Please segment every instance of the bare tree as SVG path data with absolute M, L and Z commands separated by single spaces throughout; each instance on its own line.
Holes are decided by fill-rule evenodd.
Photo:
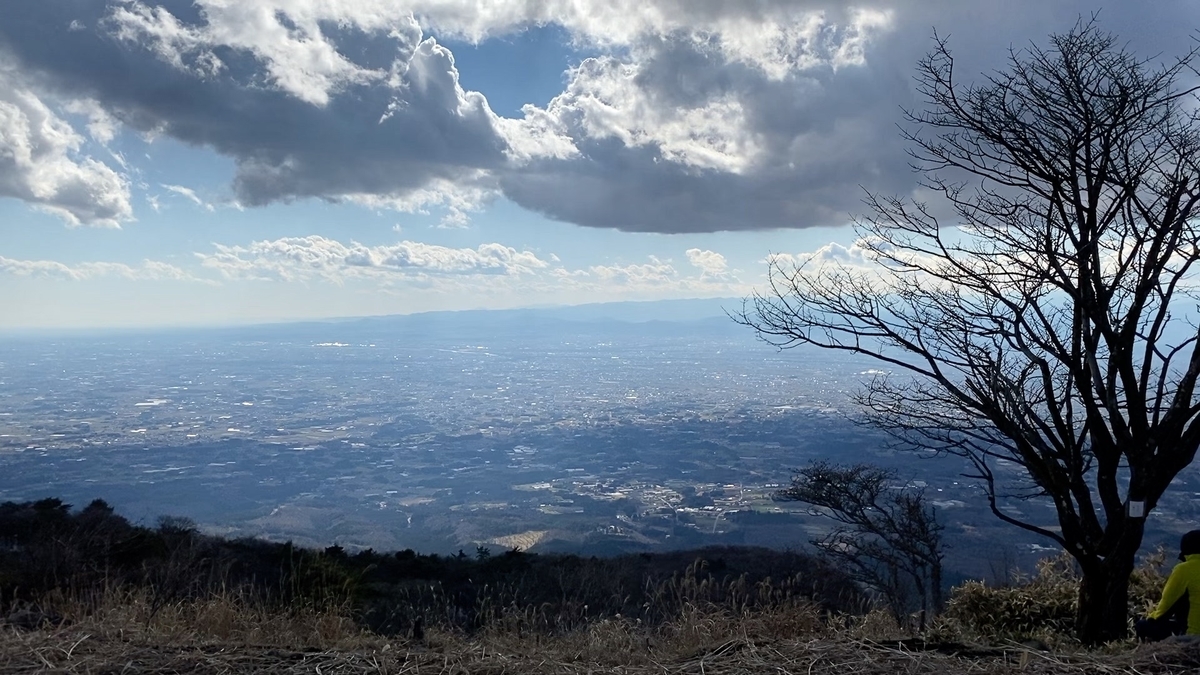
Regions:
M 776 498 L 806 503 L 821 509 L 820 513 L 836 522 L 836 526 L 822 538 L 813 541 L 814 545 L 836 560 L 857 580 L 874 589 L 883 597 L 898 621 L 915 608 L 921 611 L 923 629 L 925 616 L 938 610 L 942 603 L 942 529 L 933 510 L 925 501 L 923 489 L 898 483 L 893 472 L 866 464 L 847 466 L 818 461 L 796 472 L 790 487 L 776 492 Z
M 1195 210 L 1200 194 L 1200 149 L 1194 87 L 1179 85 L 1194 69 L 1195 50 L 1163 66 L 1137 58 L 1094 24 L 1083 20 L 1067 33 L 1050 36 L 1049 45 L 1011 52 L 1007 68 L 972 85 L 958 82 L 947 43 L 935 37 L 935 49 L 918 64 L 916 79 L 926 106 L 906 113 L 913 165 L 933 202 L 868 194 L 869 213 L 855 221 L 870 267 L 773 259 L 768 290 L 748 299 L 737 319 L 779 348 L 808 345 L 862 354 L 888 365 L 893 375 L 875 378 L 859 395 L 870 420 L 901 443 L 967 458 L 996 517 L 1059 543 L 1082 569 L 1077 632 L 1088 645 L 1126 636 L 1128 579 L 1143 537 L 1146 513 L 1155 507 L 1174 477 L 1193 461 L 1200 441 L 1200 408 L 1196 394 L 1200 349 L 1194 324 L 1183 325 L 1179 304 L 1196 300 L 1192 268 L 1200 256 Z M 1040 497 L 1052 499 L 1058 524 L 1011 515 L 998 508 L 1005 499 Z

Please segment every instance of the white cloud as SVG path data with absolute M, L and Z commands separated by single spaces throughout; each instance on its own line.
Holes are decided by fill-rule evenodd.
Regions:
M 756 134 L 748 126 L 742 102 L 731 93 L 718 94 L 687 107 L 658 100 L 655 92 L 640 85 L 641 69 L 637 64 L 606 56 L 587 59 L 569 72 L 570 82 L 565 92 L 554 99 L 544 112 L 529 106 L 525 118 L 535 124 L 557 129 L 574 129 L 582 136 L 591 139 L 617 138 L 626 147 L 653 146 L 665 160 L 694 168 L 739 173 L 750 166 L 760 151 Z M 550 156 L 559 158 L 571 157 L 575 142 L 559 133 L 549 145 Z M 557 122 L 543 121 L 544 116 Z
M 519 119 L 496 117 L 495 123 L 499 132 L 508 145 L 507 155 L 518 164 L 539 158 L 568 159 L 580 157 L 580 152 L 574 141 L 570 136 L 566 125 L 560 116 L 531 104 L 522 107 L 523 117 Z
M 859 239 L 848 246 L 835 242 L 831 242 L 818 248 L 814 251 L 795 254 L 785 253 L 770 254 L 764 262 L 775 263 L 788 267 L 815 266 L 830 264 L 868 269 L 876 268 L 879 264 L 875 255 L 870 251 L 866 241 Z
M 898 105 L 912 95 L 905 81 L 887 76 L 896 65 L 877 58 L 876 42 L 893 24 L 888 12 L 830 11 L 805 3 L 779 3 L 757 11 L 736 1 L 723 10 L 703 4 L 675 15 L 628 7 L 636 24 L 640 15 L 647 21 L 620 49 L 585 60 L 567 73 L 567 89 L 543 108 L 525 107 L 523 119 L 545 130 L 555 152 L 528 152 L 500 180 L 505 195 L 520 205 L 566 222 L 631 231 L 680 232 L 782 228 L 841 224 L 860 203 L 862 184 L 899 193 L 911 188 L 911 177 L 894 126 Z M 660 9 L 672 4 L 665 0 L 649 4 Z
M 238 169 L 232 186 L 239 204 L 253 206 L 312 197 L 406 210 L 440 209 L 445 227 L 462 226 L 470 213 L 500 194 L 526 208 L 575 224 L 640 231 L 684 232 L 840 225 L 860 206 L 860 189 L 903 195 L 916 187 L 895 128 L 901 106 L 919 106 L 910 80 L 914 62 L 929 49 L 931 26 L 948 35 L 967 79 L 1002 66 L 1007 48 L 1064 28 L 1093 9 L 1087 2 L 906 0 L 841 3 L 825 0 L 241 0 L 116 0 L 106 3 L 0 3 L 0 57 L 38 85 L 30 91 L 88 103 L 73 104 L 98 144 L 109 143 L 118 129 L 164 135 L 232 157 Z M 567 88 L 547 105 L 526 105 L 519 119 L 497 117 L 481 94 L 462 89 L 452 54 L 429 34 L 478 41 L 501 36 L 519 48 L 522 29 L 554 24 L 590 56 L 565 74 Z M 1164 0 L 1145 7 L 1133 2 L 1106 9 L 1100 21 L 1123 34 L 1140 54 L 1186 50 L 1198 11 L 1194 3 Z M 116 222 L 109 190 L 79 193 L 97 216 L 74 204 L 66 210 L 81 222 Z M 95 179 L 107 167 L 71 160 Z M 38 204 L 31 190 L 4 192 Z
M 941 261 L 932 257 L 894 248 L 891 244 L 873 237 L 860 237 L 848 246 L 835 242 L 831 242 L 812 251 L 799 253 L 772 253 L 763 262 L 788 274 L 794 271 L 807 277 L 820 279 L 825 278 L 832 283 L 842 283 L 852 278 L 876 285 L 881 289 L 892 287 L 903 279 L 931 286 L 948 283 L 926 274 L 923 270 L 941 268 Z M 888 255 L 895 255 L 897 260 L 890 259 Z
M 70 225 L 89 225 L 115 227 L 132 217 L 129 186 L 126 178 L 103 163 L 80 153 L 85 139 L 21 81 L 13 71 L 0 62 L 0 196 L 14 197 L 62 217 Z
M 13 259 L 0 256 L 0 273 L 26 277 L 54 278 L 76 281 L 86 281 L 100 278 L 113 277 L 136 281 L 163 281 L 167 280 L 188 281 L 199 281 L 195 277 L 183 269 L 171 264 L 158 261 L 146 260 L 139 265 L 133 266 L 122 263 L 104 262 L 86 262 L 70 265 L 55 261 L 45 260 L 27 260 Z
M 603 285 L 626 286 L 661 286 L 669 284 L 678 277 L 678 271 L 669 263 L 652 256 L 649 263 L 618 265 L 600 265 L 590 267 L 574 276 L 585 279 L 590 277 Z
M 466 172 L 455 181 L 439 178 L 430 180 L 425 186 L 398 196 L 381 196 L 368 193 L 350 193 L 346 198 L 372 208 L 387 208 L 410 213 L 429 215 L 432 207 L 442 208 L 443 216 L 439 222 L 439 227 L 451 229 L 464 227 L 469 224 L 470 213 L 481 210 L 497 196 L 497 190 L 489 185 L 489 177 L 485 171 Z
M 620 56 L 606 55 L 587 59 L 567 73 L 568 87 L 544 109 L 526 105 L 520 125 L 507 121 L 501 126 L 519 158 L 552 157 L 558 159 L 578 157 L 580 140 L 618 139 L 625 148 L 654 147 L 658 158 L 692 169 L 741 174 L 753 169 L 769 139 L 751 118 L 763 116 L 762 101 L 744 86 L 794 88 L 797 83 L 788 80 L 810 70 L 864 65 L 866 47 L 873 35 L 891 26 L 890 12 L 854 10 L 833 19 L 822 9 L 780 2 L 765 14 L 748 12 L 743 4 L 730 2 L 731 11 L 707 16 L 702 7 L 698 15 L 679 6 L 678 13 L 661 10 L 673 3 L 620 3 L 617 12 L 589 11 L 587 21 L 575 13 L 580 4 L 560 5 L 546 11 L 553 19 L 591 41 L 628 47 Z M 494 26 L 439 20 L 436 9 L 427 16 L 442 28 L 474 37 L 510 28 L 500 16 L 493 15 Z M 751 65 L 758 75 L 731 71 L 733 64 Z M 528 136 L 544 139 L 541 146 L 529 148 Z M 638 26 L 631 33 L 616 27 Z M 595 17 L 609 17 L 615 24 Z
M 483 96 L 461 88 L 451 53 L 424 34 L 411 16 L 409 3 L 388 1 L 335 2 L 323 0 L 200 0 L 194 4 L 169 0 L 121 0 L 111 3 L 0 5 L 0 65 L 9 64 L 45 90 L 68 93 L 99 143 L 111 140 L 117 125 L 150 136 L 167 136 L 232 157 L 237 167 L 232 188 L 238 205 L 254 206 L 309 197 L 399 208 L 435 207 L 445 211 L 446 226 L 462 226 L 470 211 L 496 191 L 494 173 L 505 165 L 510 151 Z M 34 24 L 46 28 L 37 37 L 11 27 Z
M 93 99 L 75 99 L 67 102 L 63 107 L 64 111 L 72 114 L 84 116 L 88 119 L 86 127 L 89 135 L 97 144 L 108 145 L 116 136 L 118 128 L 118 122 Z
M 202 265 L 231 278 L 274 279 L 285 281 L 301 281 L 318 278 L 335 282 L 364 277 L 424 277 L 430 275 L 525 275 L 547 267 L 547 263 L 530 251 L 521 251 L 495 243 L 483 244 L 475 248 L 453 248 L 419 242 L 405 241 L 393 245 L 367 246 L 354 242 L 349 245 L 317 235 L 255 242 L 247 247 L 215 244 L 216 252 L 211 254 L 196 254 Z
M 0 257 L 0 278 L 17 277 L 22 298 L 52 297 L 63 292 L 65 283 L 78 284 L 85 298 L 102 282 L 129 281 L 126 315 L 140 322 L 181 321 L 156 284 L 175 282 L 193 284 L 185 295 L 167 294 L 188 306 L 188 320 L 199 321 L 336 316 L 415 311 L 419 309 L 491 308 L 629 300 L 745 296 L 752 290 L 732 273 L 710 274 L 722 268 L 723 257 L 711 250 L 685 250 L 687 264 L 653 256 L 579 266 L 554 256 L 494 243 L 459 248 L 412 241 L 378 245 L 344 242 L 314 235 L 261 241 L 243 245 L 217 245 L 182 266 L 148 259 L 139 263 L 95 262 L 66 263 L 50 260 L 28 260 Z M 36 301 L 25 301 L 23 323 L 32 325 L 46 322 Z M 229 312 L 229 308 L 261 308 L 247 313 Z M 94 309 L 77 306 L 72 312 Z M 101 323 L 113 322 L 107 314 Z
M 216 52 L 221 47 L 248 51 L 264 64 L 269 81 L 282 90 L 310 104 L 322 106 L 328 103 L 332 94 L 345 86 L 383 80 L 390 76 L 386 70 L 363 68 L 346 58 L 326 36 L 320 24 L 325 21 L 371 30 L 387 29 L 399 33 L 417 30 L 412 19 L 403 12 L 401 3 L 390 3 L 390 20 L 383 16 L 380 3 L 325 3 L 262 0 L 254 2 L 219 0 L 199 0 L 195 4 L 206 20 L 202 25 L 186 25 L 165 8 L 134 1 L 115 7 L 109 18 L 119 39 L 149 46 L 162 58 L 181 70 L 205 77 L 216 77 L 230 66 Z
M 699 39 L 712 39 L 727 59 L 747 63 L 776 79 L 785 77 L 790 70 L 820 64 L 839 65 L 857 62 L 862 56 L 862 44 L 874 34 L 891 26 L 891 11 L 808 0 L 781 0 L 765 3 L 754 0 L 546 0 L 534 3 L 523 0 L 419 0 L 409 5 L 422 23 L 436 31 L 476 41 L 513 32 L 529 25 L 559 24 L 582 42 L 603 48 L 627 47 L 651 38 L 683 33 Z
M 0 31 L 0 39 L 25 68 L 97 106 L 110 120 L 95 115 L 95 138 L 112 138 L 112 117 L 140 132 L 164 134 L 229 155 L 237 162 L 234 193 L 246 207 L 311 196 L 407 210 L 443 209 L 443 226 L 462 226 L 470 213 L 507 187 L 518 204 L 584 225 L 666 231 L 706 230 L 808 225 L 789 215 L 795 211 L 816 222 L 842 203 L 799 208 L 767 198 L 781 183 L 840 173 L 819 165 L 833 161 L 810 142 L 795 144 L 796 130 L 770 131 L 762 123 L 780 97 L 762 90 L 792 91 L 796 74 L 863 64 L 872 41 L 892 26 L 889 13 L 800 2 L 573 1 L 479 3 L 456 0 L 197 0 L 189 6 L 168 0 L 125 0 L 106 6 L 28 6 L 0 11 L 61 28 L 64 49 L 49 54 L 23 34 Z M 562 25 L 575 40 L 607 52 L 568 73 L 569 87 L 547 107 L 526 106 L 520 120 L 495 116 L 481 95 L 461 88 L 451 53 L 424 34 L 425 28 L 474 40 L 547 23 Z M 729 205 L 749 199 L 759 205 L 741 218 L 729 212 Z M 713 189 L 712 180 L 745 178 L 742 187 Z M 118 69 L 97 69 L 101 61 L 121 64 Z M 874 141 L 855 129 L 860 146 Z
M 717 252 L 693 248 L 688 249 L 685 253 L 690 263 L 702 271 L 703 276 L 716 278 L 725 277 L 728 273 L 728 264 L 726 258 Z
M 487 243 L 474 247 L 456 248 L 412 241 L 370 246 L 355 242 L 345 243 L 317 235 L 259 241 L 243 246 L 214 244 L 215 252 L 195 254 L 201 265 L 228 280 L 270 280 L 287 283 L 323 282 L 338 285 L 354 282 L 359 288 L 396 289 L 438 294 L 449 299 L 505 298 L 504 303 L 517 306 L 540 302 L 585 301 L 679 297 L 712 297 L 747 294 L 751 288 L 729 272 L 724 257 L 713 251 L 691 249 L 685 253 L 695 271 L 682 271 L 670 261 L 651 256 L 643 262 L 620 262 L 574 267 L 551 254 L 545 256 L 497 243 Z
M 558 289 L 593 301 L 599 299 L 651 299 L 675 297 L 706 297 L 739 296 L 748 294 L 751 288 L 728 272 L 725 258 L 716 252 L 691 249 L 685 252 L 691 264 L 700 272 L 690 274 L 682 272 L 670 261 L 651 256 L 647 262 L 594 265 L 578 269 L 556 266 L 547 275 Z M 549 287 L 542 287 L 539 292 L 552 293 Z
M 194 190 L 181 185 L 161 184 L 161 187 L 171 192 L 182 196 L 196 205 L 201 207 L 210 212 L 215 210 L 214 206 L 200 198 Z M 152 202 L 153 209 L 157 211 L 159 207 L 156 202 Z

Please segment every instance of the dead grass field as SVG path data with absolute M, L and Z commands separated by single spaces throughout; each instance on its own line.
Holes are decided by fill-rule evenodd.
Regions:
M 101 503 L 74 515 L 58 500 L 9 507 L 10 526 L 26 540 L 0 571 L 8 590 L 0 600 L 0 674 L 252 673 L 573 674 L 595 673 L 719 675 L 745 673 L 849 675 L 995 673 L 1175 675 L 1200 672 L 1200 642 L 1139 645 L 1129 640 L 1094 651 L 1082 650 L 1072 635 L 1079 576 L 1063 556 L 1042 561 L 1036 572 L 995 587 L 969 581 L 953 589 L 942 614 L 928 620 L 871 609 L 872 602 L 831 568 L 805 558 L 729 548 L 643 561 L 642 556 L 604 561 L 519 555 L 423 557 L 411 552 L 354 558 L 339 550 L 309 551 L 259 542 L 230 542 L 204 537 L 170 520 L 155 530 L 132 526 Z M 1137 616 L 1161 594 L 1165 552 L 1147 557 L 1131 579 L 1130 616 Z M 781 572 L 731 573 L 751 563 Z
M 928 643 L 908 637 L 878 615 L 833 626 L 813 608 L 794 607 L 735 615 L 702 607 L 685 608 L 675 620 L 651 628 L 620 618 L 604 619 L 559 635 L 530 632 L 503 620 L 472 636 L 432 629 L 420 640 L 386 638 L 361 630 L 346 614 L 330 610 L 264 611 L 234 594 L 155 607 L 145 593 L 115 593 L 75 609 L 64 599 L 58 605 L 68 623 L 32 630 L 0 625 L 0 673 L 51 673 L 99 675 L 170 673 L 460 674 L 577 675 L 592 673 L 721 675 L 743 673 L 862 675 L 990 673 L 1167 675 L 1200 672 L 1200 643 L 1118 644 L 1096 653 L 1059 646 L 1052 651 L 1021 644 Z
M 720 675 L 734 673 L 865 675 L 903 673 L 936 675 L 1010 673 L 1081 675 L 1127 673 L 1135 675 L 1195 673 L 1200 666 L 1200 649 L 1193 645 L 1167 644 L 1141 646 L 1116 654 L 1052 654 L 1016 645 L 997 648 L 960 648 L 958 653 L 916 650 L 902 644 L 890 644 L 843 636 L 804 636 L 791 639 L 760 641 L 733 639 L 693 655 L 657 657 L 651 650 L 643 654 L 610 654 L 602 660 L 573 651 L 567 644 L 529 643 L 522 649 L 501 649 L 485 640 L 447 641 L 426 646 L 387 642 L 336 649 L 292 649 L 266 645 L 210 642 L 158 644 L 144 640 L 94 635 L 74 627 L 67 630 L 18 633 L 9 629 L 0 639 L 0 673 L 64 673 L 92 675 L 126 673 L 270 673 L 482 675 L 519 675 L 607 673 Z

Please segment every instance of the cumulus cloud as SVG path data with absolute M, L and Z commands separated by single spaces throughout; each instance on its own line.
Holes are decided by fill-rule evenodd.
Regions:
M 0 256 L 0 273 L 26 277 L 53 278 L 77 281 L 85 281 L 103 278 L 118 278 L 135 281 L 196 281 L 195 277 L 180 267 L 159 261 L 147 260 L 136 266 L 110 262 L 86 262 L 70 265 L 55 261 L 45 260 L 27 260 L 13 259 Z
M 859 66 L 857 58 L 845 61 L 837 49 L 806 50 L 793 44 L 796 53 L 774 64 L 787 64 L 788 76 L 731 54 L 722 37 L 691 32 L 647 38 L 622 55 L 606 55 L 589 59 L 570 71 L 568 87 L 543 110 L 578 151 L 578 156 L 533 158 L 502 176 L 503 190 L 517 203 L 555 218 L 586 225 L 636 231 L 680 232 L 839 225 L 860 199 L 859 185 L 870 183 L 889 190 L 906 190 L 911 180 L 893 126 L 896 102 L 908 100 L 907 82 L 890 71 Z M 812 31 L 833 29 L 823 18 Z
M 272 279 L 287 281 L 300 281 L 317 278 L 338 282 L 348 279 L 382 275 L 413 278 L 435 275 L 524 275 L 549 266 L 533 252 L 521 251 L 496 243 L 483 244 L 476 248 L 452 248 L 407 240 L 393 245 L 367 246 L 353 242 L 346 244 L 317 235 L 310 236 L 258 241 L 244 247 L 217 244 L 215 254 L 196 254 L 202 265 L 230 278 Z
M 1067 27 L 1094 8 L 1082 0 L 960 3 L 956 0 L 867 0 L 851 4 L 821 0 L 379 0 L 111 0 L 63 0 L 55 2 L 0 3 L 0 60 L 29 75 L 38 92 L 91 103 L 88 131 L 99 143 L 110 141 L 118 126 L 210 148 L 235 160 L 234 194 L 246 207 L 309 197 L 415 211 L 441 209 L 445 226 L 457 226 L 499 193 L 548 217 L 588 226 L 662 233 L 841 225 L 860 205 L 861 189 L 903 194 L 916 187 L 895 129 L 901 106 L 913 106 L 912 65 L 929 47 L 932 26 L 950 38 L 965 78 L 1000 67 L 1008 49 Z M 452 54 L 431 35 L 481 41 L 496 37 L 519 41 L 519 30 L 554 23 L 592 55 L 565 72 L 566 89 L 546 105 L 527 105 L 518 119 L 498 117 L 480 94 L 463 89 Z M 1100 19 L 1145 55 L 1186 50 L 1200 7 L 1182 0 L 1106 8 Z M 118 221 L 127 214 L 88 193 L 95 216 L 73 203 L 66 211 L 82 222 Z M 34 204 L 40 198 L 30 189 L 0 188 Z M 102 169 L 77 158 L 72 164 L 101 177 Z
M 123 176 L 105 164 L 80 152 L 85 139 L 65 120 L 23 83 L 14 72 L 0 63 L 0 196 L 13 197 L 60 216 L 70 224 L 115 227 L 132 216 L 128 182 Z
M 438 225 L 442 228 L 457 228 L 466 226 L 469 222 L 469 214 L 482 208 L 492 197 L 494 191 L 481 186 L 487 179 L 485 172 L 477 171 L 470 175 L 460 176 L 458 182 L 439 178 L 430 180 L 426 186 L 411 191 L 401 196 L 390 195 L 384 196 L 366 193 L 355 193 L 348 196 L 355 201 L 374 208 L 390 208 L 411 213 L 428 215 L 431 207 L 440 207 L 444 213 Z
M 919 106 L 912 89 L 913 63 L 930 48 L 931 27 L 938 26 L 962 61 L 958 73 L 965 78 L 1002 66 L 1008 47 L 1042 39 L 1047 30 L 1063 30 L 1091 10 L 1080 3 L 1000 3 L 895 2 L 837 8 L 817 2 L 677 4 L 664 0 L 639 7 L 619 2 L 592 23 L 556 5 L 576 31 L 597 41 L 618 21 L 625 21 L 627 49 L 589 59 L 570 72 L 567 89 L 542 111 L 579 152 L 576 156 L 531 160 L 502 178 L 505 194 L 523 206 L 559 219 L 586 225 L 637 231 L 678 232 L 842 225 L 861 207 L 862 189 L 903 195 L 917 187 L 895 125 L 902 119 L 899 108 Z M 1160 38 L 1186 50 L 1187 31 L 1177 28 L 1178 12 L 1197 16 L 1197 8 L 1172 2 L 1140 17 L 1118 16 L 1124 9 L 1104 15 L 1104 23 L 1134 39 L 1140 31 L 1155 38 L 1131 46 L 1161 52 Z
M 684 254 L 695 271 L 682 270 L 671 261 L 651 256 L 644 262 L 620 263 L 596 265 L 575 269 L 557 264 L 539 277 L 542 283 L 531 285 L 538 292 L 549 294 L 555 291 L 565 291 L 577 298 L 590 299 L 651 299 L 673 297 L 714 297 L 747 295 L 752 288 L 731 273 L 723 255 L 710 250 L 688 249 Z
M 250 206 L 307 197 L 374 200 L 398 207 L 439 203 L 427 193 L 451 182 L 458 192 L 440 201 L 461 200 L 461 194 L 490 195 L 493 172 L 507 162 L 507 146 L 482 95 L 461 89 L 451 53 L 423 34 L 403 3 L 370 1 L 347 3 L 254 0 L 243 2 L 167 0 L 157 3 L 123 0 L 119 2 L 2 3 L 0 11 L 0 59 L 14 63 L 45 89 L 96 102 L 124 127 L 208 147 L 236 160 L 233 190 L 240 203 Z M 459 220 L 466 209 L 452 205 Z
M 862 189 L 903 194 L 916 186 L 895 127 L 902 106 L 916 106 L 911 79 L 914 64 L 930 47 L 933 26 L 950 39 L 966 79 L 1001 66 L 1010 46 L 1019 48 L 1094 12 L 1094 5 L 1080 0 L 1049 4 L 1035 0 L 964 3 L 948 0 L 869 0 L 859 3 L 795 0 L 765 3 L 754 0 L 548 0 L 544 2 L 443 0 L 415 4 L 419 20 L 431 29 L 478 40 L 511 32 L 531 23 L 562 25 L 576 40 L 604 53 L 570 70 L 566 90 L 545 107 L 525 109 L 525 121 L 541 130 L 554 152 L 532 157 L 500 176 L 504 194 L 527 208 L 576 224 L 638 231 L 683 232 L 841 225 L 861 206 Z M 1144 54 L 1176 52 L 1190 48 L 1190 29 L 1200 11 L 1195 5 L 1176 0 L 1153 6 L 1128 4 L 1106 9 L 1100 19 Z
M 728 264 L 726 259 L 722 254 L 709 250 L 704 250 L 696 248 L 688 249 L 685 253 L 690 263 L 701 270 L 704 276 L 718 278 L 728 276 Z
M 777 264 L 787 267 L 800 267 L 810 265 L 817 265 L 832 264 L 851 267 L 868 268 L 874 268 L 879 264 L 877 257 L 870 249 L 867 241 L 860 239 L 848 246 L 835 242 L 824 245 L 813 251 L 796 254 L 784 253 L 776 253 L 769 256 L 765 262 Z
M 581 41 L 600 48 L 622 48 L 652 36 L 683 34 L 713 36 L 725 59 L 744 62 L 781 79 L 792 69 L 824 60 L 836 64 L 853 63 L 860 59 L 864 41 L 890 17 L 888 10 L 817 0 L 781 0 L 767 4 L 753 0 L 611 0 L 600 1 L 556 0 L 534 3 L 517 0 L 479 2 L 472 0 L 434 0 L 410 3 L 422 22 L 436 31 L 476 41 L 512 32 L 529 25 L 559 24 Z
M 921 270 L 939 268 L 942 262 L 933 257 L 897 249 L 887 242 L 871 237 L 864 237 L 856 240 L 847 246 L 837 242 L 831 242 L 814 250 L 800 253 L 773 253 L 762 261 L 786 274 L 796 273 L 819 278 L 826 274 L 839 279 L 855 278 L 882 288 L 892 287 L 902 279 L 930 286 L 945 285 L 945 281 L 928 275 Z
M 655 94 L 637 81 L 647 73 L 642 66 L 607 56 L 588 59 L 569 73 L 570 83 L 565 93 L 552 101 L 546 112 L 551 118 L 560 121 L 559 128 L 572 129 L 577 135 L 594 140 L 616 139 L 626 148 L 654 147 L 663 160 L 695 169 L 711 169 L 737 174 L 748 168 L 760 151 L 755 138 L 746 131 L 746 112 L 740 100 L 730 92 L 723 92 L 692 102 L 691 106 L 671 108 L 657 104 Z
M 563 277 L 574 277 L 577 281 L 581 279 L 591 279 L 600 284 L 622 286 L 663 286 L 671 283 L 677 278 L 678 273 L 674 266 L 651 255 L 649 262 L 637 264 L 592 266 L 574 273 L 566 272 Z
M 319 106 L 327 105 L 334 91 L 353 85 L 366 84 L 388 78 L 388 71 L 362 67 L 346 58 L 326 36 L 319 21 L 345 21 L 364 29 L 396 28 L 377 14 L 339 11 L 336 4 L 329 4 L 324 12 L 313 6 L 288 2 L 201 2 L 204 21 L 193 23 L 182 20 L 165 6 L 147 4 L 136 0 L 115 6 L 106 20 L 119 40 L 144 46 L 185 74 L 207 78 L 216 77 L 231 66 L 217 52 L 222 48 L 248 53 L 262 64 L 266 82 L 303 101 Z
M 494 307 L 624 300 L 745 296 L 753 289 L 729 270 L 724 257 L 716 251 L 696 249 L 682 251 L 679 259 L 651 257 L 581 265 L 548 253 L 540 253 L 494 242 L 472 247 L 453 247 L 413 241 L 371 245 L 313 235 L 233 244 L 218 244 L 180 264 L 149 260 L 131 264 L 115 262 L 67 262 L 0 257 L 0 277 L 18 277 L 36 291 L 36 284 L 97 283 L 102 280 L 149 284 L 150 288 L 167 281 L 209 286 L 212 299 L 240 298 L 235 304 L 287 297 L 318 314 L 343 313 L 352 305 L 359 313 L 417 307 Z M 388 295 L 404 299 L 400 306 L 388 301 L 374 309 L 361 298 Z
M 714 277 L 701 273 L 686 273 L 668 261 L 652 258 L 644 263 L 597 265 L 579 269 L 556 268 L 521 289 L 523 295 L 539 297 L 554 297 L 571 302 L 623 300 L 643 300 L 686 297 L 716 297 L 745 296 L 752 290 L 751 286 L 733 277 Z
M 713 251 L 693 249 L 684 252 L 691 267 L 682 269 L 670 260 L 651 256 L 644 260 L 571 267 L 553 254 L 543 255 L 497 243 L 486 243 L 476 247 L 457 248 L 413 241 L 371 246 L 351 241 L 346 243 L 318 235 L 252 242 L 246 246 L 215 244 L 212 252 L 195 254 L 200 266 L 231 283 L 242 281 L 271 281 L 289 283 L 369 284 L 381 289 L 438 293 L 456 297 L 519 297 L 524 304 L 537 299 L 580 302 L 622 298 L 631 299 L 744 295 L 751 289 L 730 271 L 723 255 Z

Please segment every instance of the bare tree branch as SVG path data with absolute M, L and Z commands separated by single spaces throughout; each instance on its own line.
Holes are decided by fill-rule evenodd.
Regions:
M 942 528 L 933 509 L 925 502 L 923 490 L 897 484 L 895 473 L 865 464 L 845 466 L 819 461 L 797 471 L 790 487 L 776 493 L 776 498 L 806 503 L 821 509 L 820 513 L 839 525 L 813 544 L 848 567 L 855 578 L 882 594 L 898 621 L 911 610 L 910 590 L 915 591 L 920 610 L 926 613 L 936 612 L 942 604 Z
M 925 107 L 904 111 L 912 165 L 936 203 L 868 193 L 856 231 L 873 267 L 773 257 L 766 289 L 746 300 L 736 320 L 755 329 L 761 339 L 780 348 L 809 345 L 867 356 L 891 367 L 891 375 L 872 380 L 859 397 L 869 420 L 904 444 L 968 459 L 996 517 L 1059 543 L 1077 559 L 1083 571 L 1079 620 L 1080 638 L 1091 643 L 1124 636 L 1128 572 L 1142 540 L 1145 520 L 1126 516 L 1129 501 L 1153 509 L 1177 473 L 1193 461 L 1200 442 L 1200 338 L 1195 327 L 1180 338 L 1174 309 L 1197 298 L 1194 265 L 1199 260 L 1200 136 L 1195 87 L 1178 87 L 1182 73 L 1195 74 L 1196 49 L 1163 66 L 1134 56 L 1091 20 L 1049 38 L 1049 45 L 1010 51 L 1008 68 L 966 85 L 958 80 L 948 43 L 935 35 L 934 49 L 917 65 L 916 82 Z M 1006 494 L 1041 494 L 1053 500 L 1058 523 L 1034 522 L 1008 515 L 998 507 Z M 1000 460 L 1018 467 L 1018 475 L 994 473 Z

